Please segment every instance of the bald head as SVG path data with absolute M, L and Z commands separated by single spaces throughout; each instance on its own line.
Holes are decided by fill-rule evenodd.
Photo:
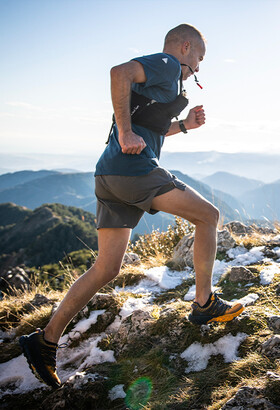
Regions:
M 180 24 L 180 25 L 170 30 L 165 37 L 164 48 L 168 47 L 175 47 L 186 41 L 194 41 L 201 42 L 205 43 L 205 40 L 201 32 L 193 26 L 188 24 Z

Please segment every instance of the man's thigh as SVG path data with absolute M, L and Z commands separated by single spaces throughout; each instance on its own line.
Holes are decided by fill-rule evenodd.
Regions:
M 131 233 L 131 229 L 127 228 L 103 228 L 98 230 L 98 262 L 105 265 L 109 265 L 113 268 L 117 269 L 121 267 L 122 262 L 130 237 Z
M 200 221 L 207 221 L 213 216 L 218 214 L 218 210 L 207 200 L 200 194 L 196 191 L 190 187 L 186 187 L 184 191 L 176 188 L 166 193 L 161 195 L 154 198 L 152 202 L 152 207 L 153 209 L 179 216 L 195 224 Z

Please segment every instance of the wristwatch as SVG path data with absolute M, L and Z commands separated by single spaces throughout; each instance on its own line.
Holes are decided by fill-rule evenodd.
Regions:
M 181 131 L 186 134 L 188 132 L 184 125 L 184 124 L 183 120 L 179 120 L 179 126 Z

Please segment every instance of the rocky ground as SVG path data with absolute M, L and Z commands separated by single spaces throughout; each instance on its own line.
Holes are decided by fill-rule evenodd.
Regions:
M 187 320 L 195 290 L 194 284 L 195 278 L 192 259 L 193 233 L 189 232 L 178 244 L 170 258 L 159 252 L 153 258 L 127 254 L 125 265 L 117 278 L 101 290 L 75 318 L 65 331 L 60 343 L 67 343 L 67 347 L 58 351 L 58 373 L 64 384 L 60 389 L 54 391 L 40 383 L 31 373 L 18 345 L 18 339 L 22 334 L 31 332 L 37 327 L 44 327 L 63 295 L 57 291 L 44 292 L 42 287 L 4 297 L 0 304 L 1 334 L 1 355 L 0 374 L 1 408 L 14 409 L 205 409 L 280 409 L 280 230 L 255 228 L 233 223 L 225 226 L 218 234 L 218 250 L 213 273 L 213 284 L 226 300 L 242 300 L 246 308 L 242 315 L 228 323 L 195 326 Z M 15 275 L 25 276 L 22 271 L 17 270 L 6 275 L 6 281 Z

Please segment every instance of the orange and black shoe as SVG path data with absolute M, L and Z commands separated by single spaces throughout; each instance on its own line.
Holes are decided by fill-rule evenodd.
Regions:
M 191 323 L 200 325 L 204 324 L 208 324 L 212 322 L 226 322 L 230 321 L 243 312 L 244 308 L 242 304 L 238 302 L 230 303 L 221 299 L 217 294 L 211 292 L 207 303 L 202 308 L 196 301 L 192 305 L 192 311 L 188 317 Z
M 26 358 L 30 368 L 36 377 L 41 381 L 54 388 L 58 388 L 61 386 L 61 382 L 57 375 L 56 370 L 56 354 L 58 346 L 56 343 L 49 342 L 44 339 L 44 332 L 40 329 L 36 329 L 36 331 L 28 336 L 24 335 L 19 338 L 19 342 L 23 351 L 23 353 Z

